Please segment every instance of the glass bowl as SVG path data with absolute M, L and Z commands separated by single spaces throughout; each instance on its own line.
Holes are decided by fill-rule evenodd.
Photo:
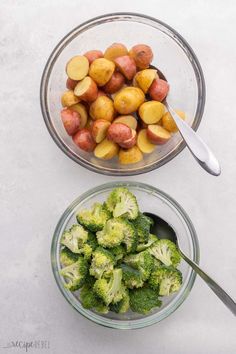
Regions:
M 62 233 L 74 223 L 76 223 L 75 213 L 80 209 L 89 207 L 96 201 L 104 201 L 112 189 L 118 186 L 126 186 L 136 195 L 141 211 L 151 212 L 157 214 L 169 223 L 174 229 L 177 234 L 181 247 L 186 254 L 194 261 L 198 263 L 199 259 L 199 249 L 197 236 L 194 228 L 189 218 L 180 205 L 169 196 L 163 192 L 149 185 L 136 182 L 112 182 L 94 188 L 85 193 L 78 198 L 65 210 L 56 227 L 52 241 L 51 256 L 52 268 L 56 282 L 65 299 L 81 314 L 94 322 L 107 327 L 119 329 L 133 329 L 145 327 L 161 321 L 175 311 L 187 297 L 194 283 L 196 275 L 194 271 L 188 266 L 186 262 L 182 261 L 179 268 L 183 275 L 183 284 L 179 292 L 163 299 L 163 303 L 161 307 L 146 315 L 137 314 L 130 311 L 126 314 L 116 314 L 112 312 L 103 315 L 83 308 L 79 299 L 79 292 L 71 292 L 64 287 L 64 281 L 59 272 L 61 268 L 59 260 L 60 240 Z
M 143 161 L 132 165 L 120 165 L 117 158 L 107 161 L 95 158 L 93 154 L 85 152 L 78 148 L 67 134 L 62 124 L 60 117 L 61 104 L 60 99 L 62 93 L 65 89 L 66 76 L 65 67 L 68 60 L 75 55 L 82 54 L 91 49 L 98 49 L 103 50 L 114 42 L 122 42 L 129 48 L 138 43 L 144 43 L 150 45 L 154 53 L 154 60 L 152 64 L 160 69 L 169 81 L 171 89 L 168 98 L 169 103 L 176 109 L 183 110 L 186 114 L 188 123 L 195 131 L 198 127 L 203 114 L 205 99 L 205 87 L 203 73 L 195 54 L 185 40 L 171 27 L 156 19 L 143 15 L 131 13 L 115 13 L 96 17 L 76 27 L 62 39 L 53 51 L 48 60 L 42 76 L 40 93 L 42 113 L 47 127 L 54 141 L 66 155 L 81 165 L 93 171 L 104 174 L 120 176 L 141 174 L 157 168 L 169 161 L 182 151 L 185 145 L 179 133 L 175 134 L 166 145 L 157 147 L 153 153 L 144 156 Z

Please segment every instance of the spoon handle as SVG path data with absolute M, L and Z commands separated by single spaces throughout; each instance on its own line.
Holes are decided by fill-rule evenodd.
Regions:
M 191 260 L 180 250 L 181 255 L 182 257 L 195 271 L 207 284 L 220 299 L 231 311 L 236 317 L 236 304 L 233 300 L 217 283 L 208 275 L 195 263 Z
M 220 175 L 221 169 L 218 161 L 212 152 L 199 136 L 195 132 L 186 122 L 182 120 L 169 104 L 166 101 L 166 107 L 170 113 L 179 129 L 179 131 L 188 147 L 190 151 L 200 165 L 209 173 L 216 176 Z

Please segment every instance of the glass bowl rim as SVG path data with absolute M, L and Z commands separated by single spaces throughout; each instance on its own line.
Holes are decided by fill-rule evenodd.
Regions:
M 170 26 L 163 22 L 153 17 L 147 15 L 131 12 L 114 12 L 95 17 L 84 22 L 74 28 L 61 39 L 51 53 L 47 61 L 44 69 L 42 75 L 40 87 L 40 105 L 44 121 L 49 132 L 56 145 L 70 158 L 77 163 L 91 171 L 101 174 L 115 176 L 131 176 L 149 172 L 160 167 L 169 162 L 181 152 L 186 146 L 186 144 L 183 140 L 178 143 L 168 155 L 161 160 L 140 168 L 116 169 L 97 165 L 89 161 L 85 160 L 70 150 L 64 142 L 59 136 L 51 121 L 47 101 L 47 94 L 49 78 L 55 62 L 57 58 L 63 50 L 66 45 L 78 35 L 92 26 L 96 26 L 114 20 L 136 20 L 134 22 L 145 21 L 148 26 L 153 22 L 164 27 L 174 35 L 174 37 L 178 39 L 178 44 L 181 45 L 182 50 L 187 54 L 196 76 L 198 91 L 197 108 L 192 127 L 196 132 L 201 122 L 204 110 L 206 95 L 205 81 L 201 66 L 193 50 L 184 38 L 175 30 Z
M 59 238 L 62 229 L 68 217 L 78 204 L 97 193 L 111 189 L 120 186 L 135 187 L 144 191 L 153 193 L 169 202 L 175 211 L 179 213 L 183 219 L 190 233 L 190 238 L 193 249 L 193 261 L 198 264 L 200 257 L 200 252 L 198 238 L 194 227 L 189 217 L 183 208 L 171 196 L 157 188 L 145 183 L 131 181 L 117 182 L 114 181 L 103 184 L 90 189 L 74 200 L 65 210 L 57 223 L 53 236 L 51 244 L 51 266 L 55 280 L 60 291 L 69 304 L 78 312 L 86 318 L 102 326 L 117 329 L 137 329 L 146 327 L 159 322 L 167 317 L 177 309 L 182 304 L 189 294 L 195 282 L 196 274 L 193 269 L 191 269 L 188 281 L 180 297 L 174 303 L 170 302 L 165 312 L 161 313 L 151 314 L 148 316 L 140 319 L 130 320 L 118 320 L 110 319 L 78 306 L 78 301 L 70 296 L 69 298 L 69 291 L 65 289 L 58 273 L 58 268 L 56 259 L 56 255 Z

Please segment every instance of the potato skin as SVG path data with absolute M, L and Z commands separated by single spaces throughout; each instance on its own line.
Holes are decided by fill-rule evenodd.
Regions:
M 132 129 L 132 134 L 131 138 L 119 143 L 120 147 L 127 149 L 132 148 L 136 143 L 137 139 L 137 135 L 136 130 Z
M 131 148 L 126 150 L 122 149 L 120 149 L 119 156 L 119 162 L 126 165 L 129 164 L 133 164 L 138 162 L 142 160 L 143 159 L 143 155 L 139 148 L 136 145 Z
M 81 103 L 78 103 L 70 107 L 70 109 L 76 112 L 80 115 L 80 121 L 81 119 L 80 125 L 80 129 L 83 129 L 87 123 L 88 118 L 88 114 L 85 105 Z
M 132 132 L 131 128 L 124 124 L 120 123 L 112 123 L 108 129 L 107 134 L 107 139 L 119 144 L 125 141 L 130 139 L 132 136 Z
M 94 139 L 96 143 L 100 143 L 106 136 L 107 135 L 107 131 L 111 123 L 108 121 L 103 119 L 99 119 L 94 121 L 93 122 L 92 126 L 91 131 L 93 138 Z
M 153 144 L 160 145 L 162 145 L 169 141 L 170 137 L 171 139 L 171 134 L 164 128 L 157 124 L 155 125 L 149 125 L 147 129 L 147 137 L 149 141 Z
M 113 102 L 109 97 L 105 96 L 101 95 L 103 96 L 98 97 L 90 106 L 89 112 L 91 117 L 95 120 L 98 119 L 103 119 L 107 120 L 111 122 L 113 119 L 115 115 L 115 111 Z
M 147 45 L 143 44 L 138 44 L 134 46 L 133 46 L 130 51 L 129 54 L 135 61 L 138 68 L 140 69 L 144 69 L 148 68 L 153 59 L 153 53 L 151 47 Z
M 84 128 L 85 129 L 80 130 L 73 136 L 73 140 L 76 145 L 83 150 L 88 152 L 92 152 L 95 148 L 96 146 L 96 142 L 94 141 L 90 131 L 88 129 Z
M 119 123 L 117 122 L 125 124 L 131 128 L 131 129 L 136 130 L 137 128 L 138 123 L 136 119 L 136 118 L 131 115 L 123 115 L 125 116 L 120 116 L 114 119 L 113 123 Z
M 130 113 L 135 112 L 143 102 L 144 102 L 145 98 L 143 91 L 141 89 L 134 87 L 127 87 L 123 89 L 117 94 L 116 95 L 114 99 L 114 106 L 117 112 L 121 114 L 126 115 Z
M 125 78 L 124 77 L 121 73 L 117 72 L 114 72 L 111 77 L 110 79 L 103 88 L 104 91 L 109 94 L 112 94 L 116 92 L 121 89 L 125 82 Z
M 152 99 L 160 102 L 164 100 L 167 95 L 169 91 L 169 83 L 164 80 L 158 78 L 154 80 L 149 89 L 149 94 Z
M 90 65 L 95 59 L 102 58 L 103 56 L 103 52 L 99 50 L 92 50 L 88 51 L 83 55 L 88 59 Z
M 107 48 L 104 54 L 104 57 L 109 60 L 113 61 L 118 57 L 123 56 L 128 54 L 128 51 L 126 47 L 121 43 L 113 43 L 112 45 Z
M 68 77 L 66 82 L 66 86 L 68 90 L 74 90 L 74 89 L 78 82 L 77 80 L 73 80 Z
M 61 118 L 65 129 L 68 135 L 72 136 L 73 135 L 80 129 L 81 123 L 81 117 L 79 113 L 67 108 L 64 108 L 61 112 Z
M 75 96 L 73 91 L 71 90 L 67 90 L 69 91 L 64 92 L 61 97 L 61 103 L 63 107 L 69 107 L 79 102 L 81 100 L 76 96 Z
M 98 86 L 104 86 L 110 79 L 115 69 L 115 64 L 111 61 L 107 59 L 103 58 L 98 58 L 93 61 L 90 66 L 89 71 L 89 76 L 96 82 Z
M 121 72 L 128 80 L 132 80 L 135 75 L 137 70 L 136 68 L 136 64 L 134 60 L 134 59 L 127 55 L 123 56 L 121 56 L 116 58 L 114 61 L 117 67 Z
M 135 76 L 133 82 L 135 85 L 136 86 L 142 89 L 145 94 L 147 93 L 154 80 L 158 77 L 157 74 L 157 70 L 153 69 L 146 69 L 139 71 Z

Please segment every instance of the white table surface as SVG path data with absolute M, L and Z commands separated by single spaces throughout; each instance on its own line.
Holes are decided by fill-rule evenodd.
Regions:
M 51 270 L 49 253 L 52 234 L 59 217 L 69 203 L 81 193 L 93 186 L 117 179 L 92 173 L 77 165 L 63 154 L 53 142 L 44 125 L 39 104 L 39 88 L 42 71 L 52 49 L 65 34 L 81 22 L 98 15 L 115 11 L 133 11 L 152 15 L 171 25 L 190 43 L 200 60 L 206 80 L 207 96 L 204 118 L 198 131 L 209 144 L 222 163 L 222 175 L 218 178 L 212 177 L 200 169 L 186 148 L 174 161 L 156 171 L 129 179 L 150 183 L 170 194 L 184 207 L 196 227 L 201 247 L 201 263 L 227 291 L 236 297 L 236 141 L 236 115 L 235 100 L 236 60 L 235 33 L 236 3 L 230 0 L 222 1 L 154 1 L 56 0 L 45 1 L 1 0 L 0 5 L 0 104 L 1 108 L 0 151 L 1 252 L 0 261 L 0 352 L 5 354 L 25 351 L 19 348 L 4 349 L 8 342 L 19 340 L 50 340 L 50 349 L 29 349 L 30 353 L 47 353 L 64 354 L 85 353 L 112 354 L 119 353 L 140 354 L 144 353 L 197 354 L 232 354 L 236 352 L 236 319 L 201 280 L 197 278 L 194 288 L 187 300 L 173 315 L 157 325 L 137 331 L 120 331 L 103 328 L 85 319 L 69 306 L 60 293 L 55 283 Z

